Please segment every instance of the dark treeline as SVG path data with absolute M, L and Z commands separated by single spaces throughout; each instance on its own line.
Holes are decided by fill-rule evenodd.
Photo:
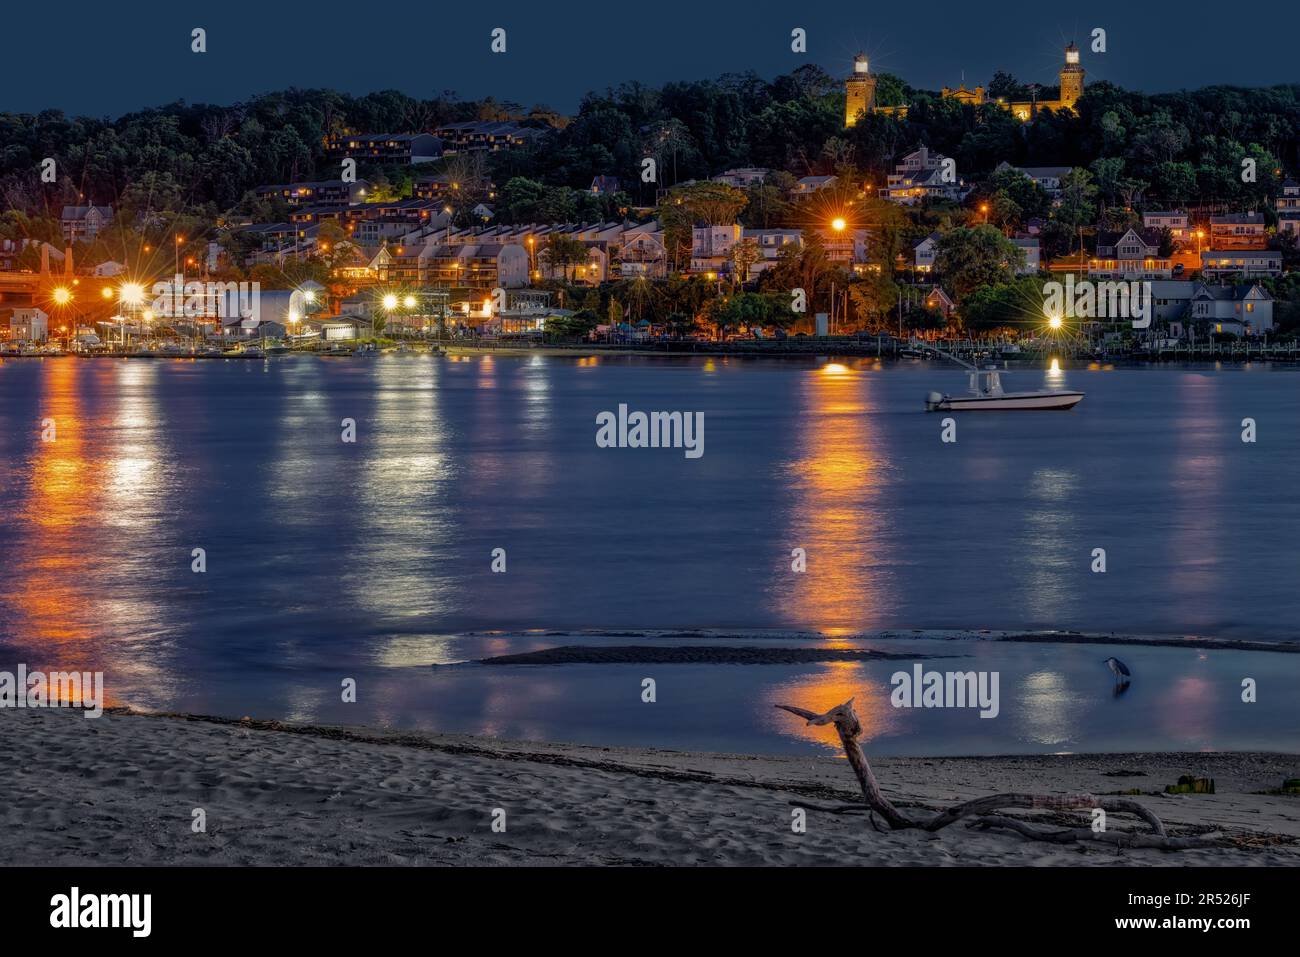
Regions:
M 1005 160 L 1017 165 L 1068 165 L 1092 168 L 1098 187 L 1151 206 L 1224 201 L 1238 208 L 1263 209 L 1276 190 L 1277 170 L 1295 170 L 1300 162 L 1300 84 L 1252 90 L 1224 87 L 1154 95 L 1129 92 L 1104 82 L 1089 85 L 1076 113 L 1042 114 L 1035 123 L 1023 124 L 993 104 L 973 108 L 914 89 L 888 74 L 880 77 L 879 98 L 911 105 L 906 119 L 873 114 L 846 131 L 842 82 L 813 65 L 767 81 L 753 73 L 729 74 L 714 80 L 669 83 L 657 90 L 634 82 L 587 96 L 573 118 L 492 100 L 468 102 L 447 94 L 425 100 L 390 90 L 356 97 L 325 90 L 295 90 L 266 94 L 232 106 L 174 103 L 108 120 L 66 116 L 56 110 L 33 114 L 0 113 L 0 184 L 6 233 L 34 229 L 69 203 L 110 203 L 126 214 L 157 211 L 203 219 L 248 206 L 247 192 L 260 183 L 337 178 L 339 168 L 325 156 L 324 139 L 329 132 L 409 132 L 435 129 L 442 122 L 472 119 L 511 119 L 553 131 L 532 147 L 491 156 L 487 172 L 500 185 L 520 176 L 552 188 L 586 189 L 595 175 L 619 176 L 632 204 L 653 204 L 655 187 L 639 180 L 644 156 L 658 160 L 658 187 L 712 175 L 734 166 L 770 167 L 797 176 L 820 173 L 884 176 L 899 153 L 923 143 L 957 159 L 960 176 L 979 179 Z M 402 196 L 411 171 L 367 169 L 361 175 L 376 177 Z M 57 183 L 41 183 L 40 164 L 47 156 L 57 161 Z M 1242 182 L 1241 160 L 1254 157 L 1259 171 L 1255 183 Z M 995 81 L 1009 93 L 1019 88 L 1015 78 L 1000 74 Z

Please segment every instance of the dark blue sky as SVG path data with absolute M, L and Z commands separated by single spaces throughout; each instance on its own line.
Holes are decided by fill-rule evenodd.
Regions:
M 1290 50 L 1300 32 L 1300 4 L 1142 3 L 1131 0 L 1078 5 L 1046 2 L 826 2 L 623 0 L 613 3 L 527 2 L 467 3 L 316 0 L 289 6 L 275 0 L 199 4 L 134 0 L 119 4 L 71 0 L 62 4 L 8 3 L 0 52 L 6 68 L 0 110 L 26 112 L 55 107 L 75 114 L 110 115 L 178 99 L 223 103 L 290 86 L 326 86 L 355 94 L 393 87 L 421 97 L 449 89 L 469 99 L 485 96 L 572 111 L 585 91 L 635 79 L 651 84 L 751 69 L 768 78 L 812 60 L 837 74 L 848 73 L 854 52 L 865 49 L 876 68 L 900 74 L 919 87 L 984 83 L 996 69 L 1007 69 L 1022 80 L 1053 84 L 1065 41 L 1077 37 L 1089 77 L 1153 92 L 1225 83 L 1250 86 L 1300 81 Z M 790 30 L 798 25 L 808 30 L 809 52 L 801 57 L 790 51 Z M 1107 29 L 1108 53 L 1092 54 L 1086 44 L 1094 26 Z M 497 25 L 508 29 L 506 54 L 489 52 L 489 32 Z M 208 31 L 208 53 L 190 53 L 190 30 L 199 25 Z

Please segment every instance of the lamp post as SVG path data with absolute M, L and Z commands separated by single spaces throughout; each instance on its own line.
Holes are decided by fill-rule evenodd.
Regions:
M 60 331 L 66 333 L 68 320 L 67 309 L 73 298 L 72 292 L 68 288 L 61 286 L 54 289 L 52 295 L 53 302 L 59 308 L 60 320 L 64 324 L 60 326 Z M 64 348 L 67 349 L 70 344 L 65 334 Z
M 129 308 L 137 308 L 144 303 L 144 289 L 140 284 L 133 282 L 124 282 L 120 288 L 118 296 L 120 305 Z M 125 337 L 125 327 L 126 317 L 124 314 L 121 318 L 122 324 L 121 328 L 122 332 L 121 340 L 124 350 L 126 342 Z

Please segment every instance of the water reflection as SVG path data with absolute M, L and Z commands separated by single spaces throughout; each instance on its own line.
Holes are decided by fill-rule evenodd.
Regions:
M 1061 615 L 1076 598 L 1072 584 L 1076 579 L 1068 573 L 1080 559 L 1077 553 L 1078 514 L 1072 503 L 1079 484 L 1074 469 L 1041 467 L 1034 470 L 1029 483 L 1021 531 L 1022 549 L 1028 559 L 1022 585 L 1022 600 L 1034 620 L 1050 621 Z
M 1170 539 L 1171 552 L 1179 557 L 1177 562 L 1162 563 L 1160 569 L 1166 594 L 1181 596 L 1180 611 L 1189 630 L 1209 631 L 1216 621 L 1204 599 L 1222 584 L 1219 549 L 1221 511 L 1217 506 L 1233 492 L 1223 485 L 1225 464 L 1223 458 L 1217 383 L 1206 375 L 1186 374 L 1179 376 L 1177 412 L 1169 425 L 1175 446 L 1168 477 L 1168 500 L 1160 511 L 1171 524 Z
M 780 735 L 808 742 L 837 753 L 843 752 L 835 727 L 828 725 L 812 725 L 786 712 L 777 710 L 776 705 L 790 704 L 821 713 L 852 699 L 862 727 L 862 740 L 866 742 L 899 731 L 902 721 L 900 712 L 890 705 L 888 686 L 880 687 L 872 678 L 865 665 L 855 662 L 827 662 L 783 682 L 767 687 L 754 709 L 756 724 Z
M 872 417 L 879 412 L 874 401 L 872 374 L 840 363 L 831 363 L 801 377 L 799 398 L 803 407 L 796 457 L 785 466 L 781 480 L 790 497 L 785 536 L 790 548 L 804 548 L 807 559 L 807 572 L 792 572 L 793 557 L 781 564 L 771 590 L 781 617 L 802 628 L 814 629 L 833 635 L 857 631 L 884 621 L 890 610 L 888 567 L 891 559 L 889 520 L 878 505 L 884 479 L 882 440 Z

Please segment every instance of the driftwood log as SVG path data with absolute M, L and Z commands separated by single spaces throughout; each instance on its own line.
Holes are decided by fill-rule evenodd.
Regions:
M 1031 839 L 1060 843 L 1091 841 L 1123 847 L 1145 847 L 1172 850 L 1223 845 L 1222 839 L 1211 837 L 1169 837 L 1160 818 L 1139 802 L 1124 798 L 1080 794 L 1059 796 L 1022 793 L 1002 793 L 968 801 L 943 810 L 927 818 L 916 818 L 903 813 L 883 794 L 859 741 L 862 729 L 851 699 L 821 715 L 789 704 L 775 706 L 803 718 L 811 725 L 834 725 L 848 760 L 860 784 L 868 809 L 883 818 L 891 829 L 918 829 L 935 832 L 965 818 L 973 818 L 970 827 L 1009 829 Z M 1133 814 L 1146 823 L 1151 833 L 1120 831 L 1094 831 L 1090 828 L 1046 828 L 995 812 L 1009 808 L 1070 809 L 1100 808 L 1106 811 Z

